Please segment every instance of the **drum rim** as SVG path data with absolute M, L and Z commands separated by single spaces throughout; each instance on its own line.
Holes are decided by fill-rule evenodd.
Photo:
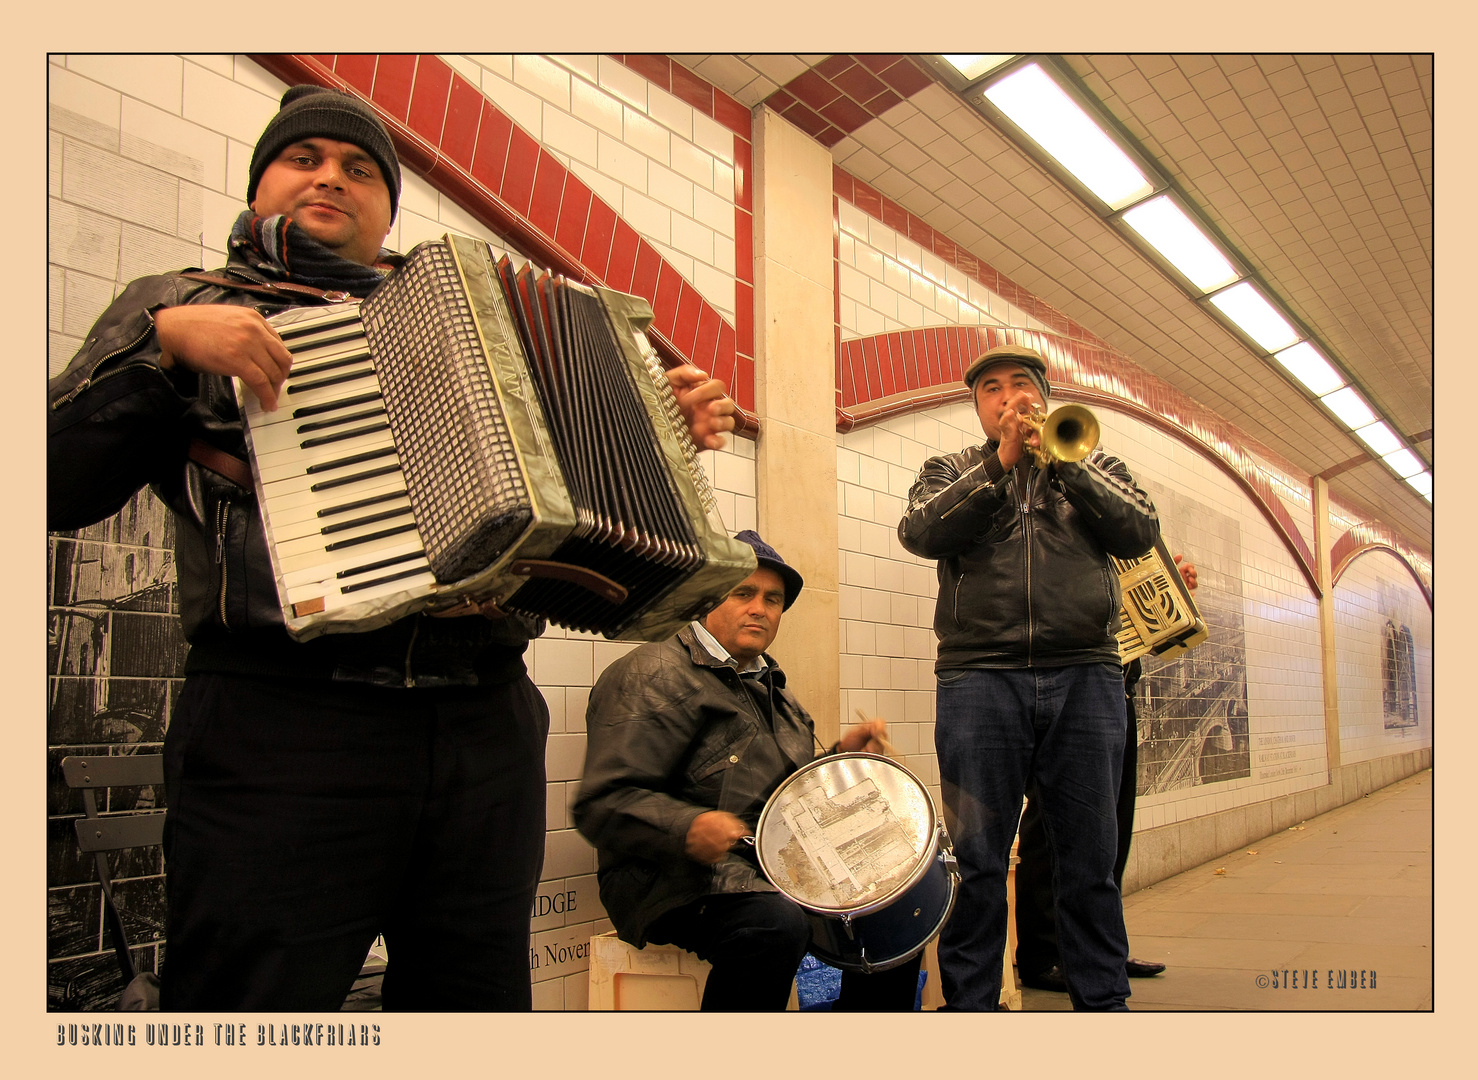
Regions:
M 853 918 L 867 915 L 887 907 L 915 886 L 929 871 L 947 842 L 938 810 L 927 787 L 913 771 L 894 759 L 883 755 L 861 751 L 830 754 L 813 760 L 786 777 L 771 795 L 761 812 L 754 831 L 756 856 L 766 879 L 783 895 L 804 909 L 833 918 Z M 804 774 L 827 764 L 850 759 L 865 759 L 876 760 L 900 771 L 915 783 L 923 794 L 930 813 L 930 819 L 927 831 L 932 839 L 932 850 L 919 859 L 919 864 L 909 876 L 884 895 L 863 905 L 847 908 L 819 906 L 797 897 L 788 889 L 777 882 L 767 862 L 761 841 L 772 809 L 777 805 L 776 797 Z

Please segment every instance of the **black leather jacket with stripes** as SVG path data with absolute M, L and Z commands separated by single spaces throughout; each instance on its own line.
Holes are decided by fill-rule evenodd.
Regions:
M 1121 591 L 1107 555 L 1127 558 L 1145 554 L 1160 531 L 1155 508 L 1121 460 L 1098 449 L 1079 463 L 1057 463 L 1045 470 L 1025 462 L 1007 475 L 997 458 L 994 440 L 983 445 L 929 459 L 912 487 L 898 534 L 903 547 L 917 556 L 937 560 L 939 587 L 934 626 L 938 642 L 937 671 L 982 667 L 1015 668 L 1102 662 L 1118 665 L 1117 633 Z

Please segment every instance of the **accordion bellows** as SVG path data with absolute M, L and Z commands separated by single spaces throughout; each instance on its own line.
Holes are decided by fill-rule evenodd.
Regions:
M 653 315 L 645 300 L 496 262 L 486 243 L 451 235 L 421 245 L 364 302 L 291 310 L 271 319 L 295 358 L 277 413 L 263 413 L 255 399 L 238 388 L 285 622 L 293 636 L 372 629 L 419 609 L 448 607 L 470 599 L 612 637 L 658 640 L 715 606 L 755 565 L 751 548 L 728 536 L 670 388 L 644 332 Z

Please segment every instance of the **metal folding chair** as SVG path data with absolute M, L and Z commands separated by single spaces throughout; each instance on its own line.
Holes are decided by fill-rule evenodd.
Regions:
M 85 816 L 76 820 L 75 828 L 80 851 L 94 856 L 104 899 L 104 914 L 125 988 L 118 1007 L 123 1011 L 145 1011 L 159 1008 L 158 981 L 152 973 L 139 973 L 131 955 L 121 918 L 114 902 L 111 871 L 107 856 L 109 852 L 161 844 L 166 813 L 163 809 L 141 812 L 100 812 L 97 792 L 118 787 L 162 786 L 164 781 L 162 754 L 118 756 L 67 756 L 60 764 L 67 787 L 81 790 Z

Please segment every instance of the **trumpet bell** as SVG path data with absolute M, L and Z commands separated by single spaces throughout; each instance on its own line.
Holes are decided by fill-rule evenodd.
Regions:
M 1073 462 L 1086 458 L 1098 445 L 1100 438 L 1100 426 L 1092 412 L 1083 406 L 1070 404 L 1057 408 L 1046 418 L 1041 431 L 1041 445 L 1044 452 L 1056 461 Z

